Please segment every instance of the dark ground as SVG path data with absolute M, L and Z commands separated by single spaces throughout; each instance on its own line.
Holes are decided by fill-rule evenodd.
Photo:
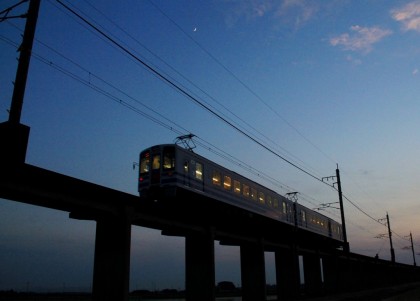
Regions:
M 412 283 L 403 285 L 362 291 L 315 298 L 303 298 L 298 300 L 305 301 L 420 301 L 420 282 Z M 22 301 L 59 301 L 86 301 L 91 300 L 90 294 L 42 294 L 8 293 L 3 291 L 0 295 L 0 301 L 13 301 L 17 300 Z M 131 300 L 139 300 L 134 295 Z
M 420 282 L 405 284 L 404 285 L 368 290 L 350 293 L 340 294 L 333 296 L 329 296 L 317 298 L 305 299 L 308 301 L 420 301 Z

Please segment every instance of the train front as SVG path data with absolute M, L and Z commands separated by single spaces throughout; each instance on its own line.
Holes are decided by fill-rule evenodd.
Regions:
M 175 154 L 176 150 L 174 145 L 159 145 L 143 150 L 140 154 L 138 191 L 141 197 L 150 198 L 155 198 L 174 195 L 176 191 Z

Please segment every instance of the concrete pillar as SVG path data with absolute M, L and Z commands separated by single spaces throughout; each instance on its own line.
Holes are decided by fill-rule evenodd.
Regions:
M 339 292 L 345 292 L 357 290 L 359 279 L 358 281 L 357 267 L 358 263 L 346 256 L 338 257 L 338 270 L 339 270 L 337 279 Z
M 240 246 L 241 266 L 242 297 L 242 301 L 266 301 L 266 288 L 265 265 L 265 261 L 263 243 L 258 243 L 254 244 L 248 243 L 250 244 L 244 244 Z
M 278 300 L 291 300 L 295 299 L 299 296 L 300 288 L 300 280 L 299 261 L 299 257 L 295 248 L 291 247 L 293 248 L 287 249 L 280 249 L 275 251 L 276 278 L 277 286 L 277 294 Z
M 329 256 L 324 256 L 322 259 L 323 274 L 324 282 L 324 287 L 327 294 L 336 293 L 338 293 L 339 289 L 338 290 L 339 273 L 338 260 L 336 256 L 335 255 L 331 255 Z
M 323 291 L 323 286 L 321 270 L 321 266 L 320 257 L 316 254 L 304 254 L 303 257 L 304 277 L 305 283 L 304 285 L 305 289 L 305 293 L 308 295 L 315 296 L 320 295 Z
M 215 301 L 215 265 L 214 242 L 214 233 L 210 230 L 204 233 L 188 234 L 185 239 L 186 273 L 186 301 Z
M 131 229 L 131 224 L 127 218 L 117 217 L 102 218 L 97 220 L 94 265 L 94 269 L 92 295 L 94 301 L 113 301 L 117 300 L 128 301 L 129 293 L 129 279 L 130 257 Z

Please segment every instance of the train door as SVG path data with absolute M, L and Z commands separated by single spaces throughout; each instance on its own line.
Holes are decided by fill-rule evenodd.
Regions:
M 150 157 L 151 155 L 149 150 L 145 151 L 140 154 L 139 175 L 138 191 L 141 193 L 144 189 L 148 189 L 148 188 L 150 184 L 150 173 L 149 175 L 150 169 Z
M 329 237 L 332 237 L 332 229 L 331 222 L 332 221 L 328 220 L 328 231 Z
M 160 185 L 161 173 L 160 169 L 161 161 L 161 156 L 160 152 L 156 152 L 158 153 L 152 153 L 151 170 L 151 185 L 154 186 Z
M 189 187 L 190 185 L 190 164 L 188 159 L 186 157 L 183 162 L 183 179 L 184 185 Z

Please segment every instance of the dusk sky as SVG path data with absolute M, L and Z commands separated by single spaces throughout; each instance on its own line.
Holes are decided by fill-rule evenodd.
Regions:
M 122 1 L 100 0 L 62 1 L 127 51 L 122 50 L 55 0 L 42 0 L 40 9 L 21 122 L 31 128 L 26 163 L 132 194 L 137 195 L 137 168 L 132 170 L 141 150 L 155 144 L 173 143 L 177 136 L 193 132 L 198 145 L 194 151 L 283 194 L 298 191 L 298 202 L 312 209 L 338 201 L 337 192 L 317 179 L 334 175 L 338 163 L 341 174 L 348 238 L 352 252 L 390 260 L 389 239 L 375 238 L 388 232 L 386 226 L 378 221 L 389 213 L 397 262 L 413 264 L 408 236 L 412 231 L 416 253 L 420 253 L 420 134 L 420 1 L 270 0 L 228 0 L 188 1 L 132 0 Z M 69 219 L 67 213 L 0 199 L 0 289 L 31 290 L 91 289 L 95 232 L 96 222 Z M 130 290 L 141 289 L 184 288 L 184 238 L 162 236 L 159 231 L 134 226 L 132 232 Z M 25 19 L 10 19 L 0 23 L 0 122 L 7 122 L 17 65 L 17 51 L 25 23 Z M 240 285 L 239 247 L 220 246 L 216 240 L 216 282 L 226 280 Z M 274 155 L 175 89 L 150 71 L 140 61 L 158 72 L 231 123 L 281 156 Z M 214 154 L 208 148 L 221 150 L 256 170 L 259 176 Z M 267 282 L 274 283 L 272 253 L 267 253 Z M 329 209 L 320 212 L 340 222 L 339 210 Z M 28 9 L 26 2 L 10 12 L 9 16 L 21 14 Z M 1 0 L 0 12 L 20 1 L 15 0 Z

